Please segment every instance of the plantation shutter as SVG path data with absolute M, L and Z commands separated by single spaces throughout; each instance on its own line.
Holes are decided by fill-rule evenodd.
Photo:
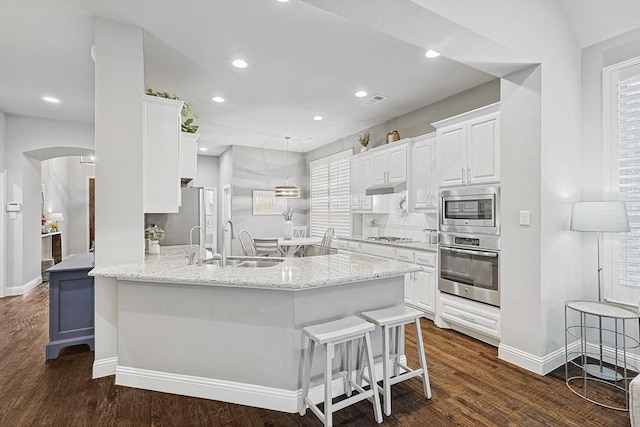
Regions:
M 310 220 L 310 235 L 316 237 L 322 237 L 328 228 L 333 228 L 336 236 L 348 237 L 351 233 L 350 200 L 350 165 L 351 149 L 310 162 L 311 204 Z
M 619 199 L 625 201 L 632 232 L 620 234 L 620 242 L 618 246 L 619 285 L 640 286 L 640 73 L 628 77 L 622 77 L 617 84 L 617 127 L 619 190 Z M 640 68 L 635 71 L 640 72 Z

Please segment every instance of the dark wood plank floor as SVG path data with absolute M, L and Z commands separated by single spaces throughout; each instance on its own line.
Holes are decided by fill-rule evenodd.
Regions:
M 309 410 L 304 417 L 220 402 L 115 386 L 112 377 L 92 380 L 91 375 L 94 354 L 82 346 L 63 349 L 59 358 L 45 362 L 45 346 L 48 341 L 48 287 L 46 282 L 23 296 L 0 299 L 0 426 L 296 426 L 317 426 L 321 424 Z M 421 382 L 415 379 L 393 386 L 393 415 L 383 418 L 385 426 L 630 426 L 628 413 L 601 408 L 574 395 L 564 384 L 564 368 L 542 377 L 497 359 L 497 349 L 452 331 L 439 329 L 425 319 L 422 324 L 433 394 L 432 400 L 426 402 L 421 393 Z M 335 426 L 370 426 L 375 424 L 370 404 L 364 401 L 337 413 L 334 418 Z M 410 361 L 418 360 L 411 327 L 407 329 L 407 355 Z

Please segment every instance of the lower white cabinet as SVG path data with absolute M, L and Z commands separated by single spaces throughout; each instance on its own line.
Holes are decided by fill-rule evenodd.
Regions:
M 423 271 L 412 273 L 405 275 L 405 303 L 421 310 L 426 313 L 434 315 L 436 311 L 436 290 L 437 280 L 436 257 L 435 253 L 422 252 L 418 251 L 414 252 L 402 250 L 396 250 L 396 258 L 401 261 L 414 262 L 423 267 Z
M 485 340 L 484 337 L 491 338 L 496 340 L 500 340 L 500 308 L 462 298 L 444 293 L 440 293 L 439 302 L 440 306 L 439 313 L 440 318 L 447 322 L 464 327 L 466 330 L 479 333 L 473 337 L 492 343 L 491 340 Z

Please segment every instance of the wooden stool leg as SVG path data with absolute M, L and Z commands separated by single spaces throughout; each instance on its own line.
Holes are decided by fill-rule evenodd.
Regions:
M 325 384 L 324 409 L 325 427 L 332 427 L 332 379 L 333 375 L 332 370 L 332 361 L 334 354 L 334 343 L 326 343 L 325 346 Z
M 382 415 L 377 384 L 375 378 L 375 368 L 373 358 L 371 342 L 369 333 L 366 333 L 364 337 L 366 347 L 367 363 L 369 372 L 369 376 L 371 384 L 371 388 L 373 392 L 373 400 L 375 417 L 376 421 L 380 424 L 383 420 Z
M 349 341 L 345 343 L 346 349 L 346 364 L 345 389 L 345 393 L 348 398 L 352 395 L 351 378 L 351 371 L 352 373 L 351 367 L 352 363 L 351 358 L 351 352 L 353 341 Z
M 390 358 L 390 328 L 386 326 L 382 326 L 383 338 L 383 392 L 384 412 L 388 417 L 391 413 L 391 397 L 390 374 L 390 368 L 389 364 Z M 376 386 L 372 383 L 372 387 Z
M 415 324 L 416 340 L 418 348 L 417 348 L 423 373 L 422 377 L 425 396 L 427 399 L 431 399 L 432 395 L 430 386 L 430 382 L 427 367 L 427 363 L 423 343 L 420 324 L 420 318 L 415 318 Z
M 299 404 L 299 415 L 305 415 L 307 406 L 306 403 L 306 399 L 308 396 L 309 389 L 312 360 L 315 346 L 315 342 L 309 338 L 309 344 L 307 350 L 303 372 L 303 378 L 301 398 Z

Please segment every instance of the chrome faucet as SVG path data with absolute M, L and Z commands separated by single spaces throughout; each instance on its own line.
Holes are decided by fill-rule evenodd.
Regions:
M 195 229 L 199 229 L 201 234 L 202 240 L 201 246 L 203 245 L 206 237 L 205 230 L 200 226 L 193 226 L 190 231 L 190 239 L 188 257 L 188 265 L 192 265 L 196 254 L 193 248 L 193 232 Z M 198 255 L 199 256 L 198 265 L 202 263 L 203 258 L 201 253 L 201 249 L 199 246 Z
M 222 267 L 226 266 L 227 261 L 226 246 L 227 246 L 226 241 L 226 234 L 227 224 L 229 224 L 230 233 L 231 237 L 231 242 L 234 238 L 234 229 L 232 220 L 228 220 L 223 223 L 222 232 L 223 236 L 222 249 L 222 254 L 221 265 Z

